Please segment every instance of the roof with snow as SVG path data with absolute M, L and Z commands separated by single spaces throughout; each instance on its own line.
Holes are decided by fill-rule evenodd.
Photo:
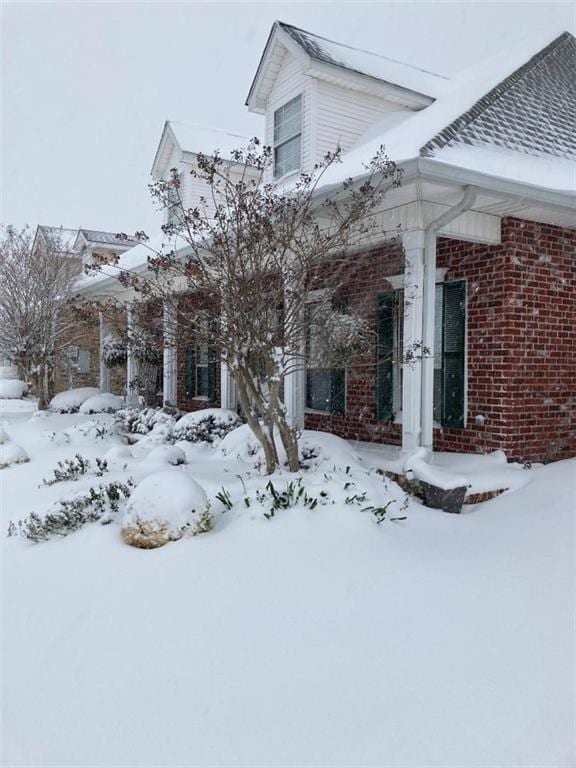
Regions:
M 451 144 L 489 145 L 534 155 L 576 158 L 576 40 L 569 32 L 564 32 L 479 99 L 474 105 L 446 127 L 422 147 L 421 154 L 425 156 L 433 155 L 435 151 Z
M 45 225 L 39 225 L 37 229 L 41 233 L 45 240 L 52 240 L 61 243 L 63 252 L 72 252 L 75 241 L 79 230 Z
M 94 244 L 128 248 L 136 244 L 136 241 L 128 238 L 122 237 L 117 233 L 85 229 L 82 228 L 78 230 L 78 235 L 82 235 L 84 239 L 87 243 Z
M 448 81 L 447 77 L 386 56 L 330 40 L 316 34 L 306 31 L 283 22 L 276 22 L 304 51 L 311 59 L 329 64 L 363 75 L 397 85 L 427 96 L 436 97 L 443 91 Z

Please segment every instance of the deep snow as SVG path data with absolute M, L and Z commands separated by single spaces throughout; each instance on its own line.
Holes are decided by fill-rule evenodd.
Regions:
M 573 766 L 574 556 L 575 460 L 529 470 L 506 465 L 500 457 L 438 456 L 434 462 L 487 483 L 515 482 L 516 491 L 453 516 L 410 503 L 405 522 L 376 524 L 372 515 L 346 504 L 282 510 L 268 521 L 257 508 L 222 513 L 222 505 L 214 502 L 215 531 L 148 552 L 124 546 L 117 525 L 92 525 L 66 538 L 34 546 L 20 539 L 1 539 L 2 581 L 3 764 L 22 766 L 263 766 Z M 59 497 L 98 482 L 93 478 L 38 488 L 59 461 L 79 451 L 88 458 L 102 456 L 117 442 L 97 436 L 112 417 L 52 414 L 25 420 L 0 413 L 10 437 L 25 448 L 32 461 L 0 471 L 0 497 L 4 533 L 8 521 L 46 508 Z M 190 473 L 212 498 L 223 485 L 235 494 L 257 480 L 252 466 L 215 448 L 187 445 L 187 465 L 170 469 L 116 450 L 118 464 L 106 478 L 142 477 L 155 470 Z M 366 466 L 396 466 L 397 452 L 387 447 L 355 445 Z

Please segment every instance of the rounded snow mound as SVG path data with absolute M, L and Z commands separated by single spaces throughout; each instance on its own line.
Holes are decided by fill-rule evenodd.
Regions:
M 112 413 L 120 409 L 123 405 L 123 398 L 119 396 L 108 393 L 101 393 L 90 397 L 82 402 L 79 408 L 79 412 L 83 414 Z
M 8 434 L 5 430 L 4 428 L 0 427 L 0 445 L 10 442 L 10 438 Z
M 353 467 L 360 463 L 360 458 L 351 444 L 339 436 L 324 432 L 305 430 L 300 440 L 300 449 L 301 461 L 308 467 L 318 469 L 321 465 L 323 469 Z
M 29 462 L 29 457 L 25 450 L 20 446 L 9 441 L 7 441 L 0 445 L 0 469 L 4 469 L 14 464 Z
M 186 460 L 184 451 L 179 447 L 175 445 L 159 445 L 151 450 L 149 454 L 146 457 L 146 462 L 164 464 L 177 465 L 184 464 Z
M 121 525 L 122 537 L 125 543 L 138 548 L 151 549 L 159 547 L 188 535 L 196 535 L 211 530 L 212 524 L 207 497 L 201 486 L 188 473 L 166 470 L 151 475 L 141 481 L 133 492 L 127 504 Z
M 0 380 L 19 380 L 19 371 L 17 367 L 10 365 L 5 366 L 0 366 Z
M 191 442 L 206 442 L 211 443 L 224 437 L 242 424 L 242 420 L 235 411 L 217 408 L 209 408 L 188 413 L 181 417 L 174 426 L 173 434 L 174 440 L 185 440 Z
M 110 469 L 123 469 L 128 461 L 129 461 L 133 458 L 130 449 L 124 445 L 114 445 L 103 455 Z
M 26 383 L 18 379 L 4 379 L 0 378 L 0 398 L 5 399 L 21 399 L 26 392 L 28 388 Z
M 248 424 L 243 424 L 227 434 L 223 439 L 219 447 L 219 453 L 223 456 L 234 458 L 246 461 L 252 461 L 261 454 L 263 455 L 263 451 L 261 446 Z
M 73 413 L 77 412 L 82 404 L 88 399 L 101 394 L 99 389 L 94 387 L 84 387 L 69 390 L 58 394 L 53 397 L 50 403 L 50 410 L 59 413 Z

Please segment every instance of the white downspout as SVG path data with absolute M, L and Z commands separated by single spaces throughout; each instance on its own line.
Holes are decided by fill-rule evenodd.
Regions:
M 468 186 L 464 190 L 464 194 L 462 198 L 457 204 L 450 208 L 429 224 L 425 231 L 424 258 L 424 272 L 422 345 L 424 349 L 429 350 L 429 354 L 424 355 L 422 360 L 421 407 L 421 440 L 424 447 L 432 450 L 433 444 L 433 409 L 434 387 L 434 371 L 435 303 L 436 279 L 436 256 L 437 232 L 460 215 L 471 208 L 477 197 L 478 191 L 476 187 Z

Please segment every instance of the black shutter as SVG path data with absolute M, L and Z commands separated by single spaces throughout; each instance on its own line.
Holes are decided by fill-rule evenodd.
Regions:
M 208 350 L 208 389 L 207 396 L 209 401 L 214 402 L 216 395 L 216 371 L 217 357 L 215 348 L 210 347 Z
M 346 407 L 346 372 L 344 368 L 339 369 L 332 369 L 330 372 L 330 413 L 334 415 L 345 415 Z
M 442 426 L 462 429 L 464 425 L 465 376 L 465 332 L 466 310 L 466 285 L 465 281 L 444 282 L 443 289 L 442 360 Z
M 346 371 L 344 367 L 339 369 L 331 369 L 329 373 L 330 377 L 330 405 L 329 410 L 332 415 L 345 415 L 346 409 Z M 341 314 L 346 314 L 348 310 L 348 299 L 341 297 L 332 297 L 332 309 Z
M 196 394 L 196 373 L 195 369 L 196 365 L 196 361 L 195 348 L 192 346 L 187 346 L 185 352 L 185 397 L 188 399 L 194 398 Z
M 394 337 L 394 315 L 396 303 L 394 292 L 386 292 L 378 295 L 377 322 L 377 349 L 376 372 L 376 415 L 378 420 L 389 421 L 393 419 L 393 399 Z

